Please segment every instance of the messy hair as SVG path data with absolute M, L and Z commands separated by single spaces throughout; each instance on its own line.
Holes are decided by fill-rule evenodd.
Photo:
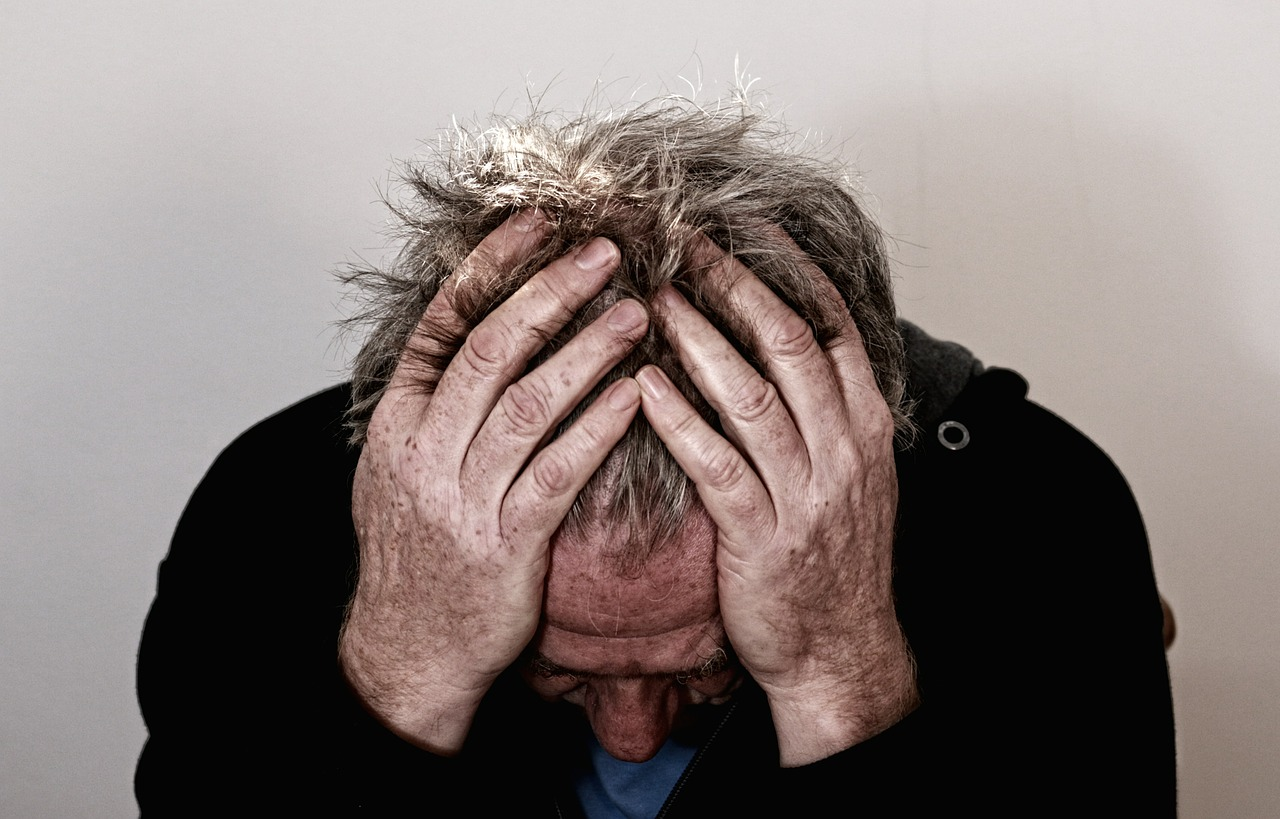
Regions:
M 824 347 L 835 340 L 844 314 L 832 315 L 829 298 L 803 269 L 810 260 L 834 283 L 861 333 L 877 382 L 901 435 L 910 428 L 904 404 L 904 362 L 881 231 L 864 210 L 839 168 L 805 153 L 786 130 L 742 99 L 706 108 L 676 97 L 617 111 L 495 119 L 488 127 L 457 127 L 431 159 L 406 164 L 402 175 L 407 195 L 391 206 L 405 245 L 390 266 L 351 268 L 344 279 L 356 287 L 364 308 L 351 320 L 369 328 L 353 367 L 354 401 L 348 416 L 354 444 L 362 444 L 370 417 L 430 300 L 478 243 L 518 209 L 537 208 L 548 220 L 550 237 L 535 256 L 514 268 L 486 293 L 473 293 L 457 307 L 473 326 L 547 263 L 598 235 L 610 238 L 622 255 L 611 282 L 529 364 L 534 367 L 622 297 L 648 304 L 662 284 L 673 283 L 760 369 L 741 318 L 723 314 L 714 300 L 703 298 L 694 247 L 701 234 L 741 261 L 807 321 Z M 694 499 L 691 483 L 641 414 L 579 497 L 564 526 L 580 531 L 588 521 L 620 522 L 643 554 L 675 533 Z M 715 414 L 693 385 L 660 330 L 652 323 L 647 334 L 561 425 L 561 432 L 617 377 L 631 376 L 647 362 L 660 366 L 697 409 L 718 429 Z M 442 369 L 458 344 L 428 363 Z M 803 255 L 778 237 L 779 227 L 789 235 Z

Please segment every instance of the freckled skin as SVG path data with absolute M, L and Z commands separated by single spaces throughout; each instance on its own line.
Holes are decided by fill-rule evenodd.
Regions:
M 351 689 L 387 728 L 421 748 L 446 756 L 461 751 L 475 713 L 492 682 L 516 660 L 538 631 L 551 539 L 580 490 L 627 429 L 639 408 L 638 386 L 629 379 L 616 379 L 564 434 L 546 444 L 549 433 L 644 334 L 648 319 L 641 304 L 619 301 L 539 367 L 526 373 L 527 362 L 570 316 L 604 287 L 618 261 L 617 247 L 600 238 L 550 263 L 475 327 L 455 311 L 451 288 L 442 289 L 428 306 L 372 415 L 353 483 L 352 514 L 360 546 L 359 577 L 339 642 L 339 661 Z M 455 273 L 456 281 L 482 288 L 544 243 L 549 225 L 538 213 L 525 210 L 488 236 Z M 428 363 L 456 344 L 462 347 L 441 373 Z

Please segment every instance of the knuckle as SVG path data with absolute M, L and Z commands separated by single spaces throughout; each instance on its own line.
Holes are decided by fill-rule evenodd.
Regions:
M 779 395 L 775 385 L 753 373 L 742 383 L 736 391 L 735 411 L 740 418 L 748 422 L 757 420 L 771 413 L 778 405 Z
M 746 476 L 747 470 L 745 462 L 731 446 L 726 443 L 715 447 L 705 455 L 703 470 L 706 482 L 709 487 L 720 492 L 730 491 L 741 483 Z
M 505 334 L 499 329 L 490 325 L 482 324 L 474 329 L 468 336 L 460 352 L 464 362 L 477 372 L 487 376 L 496 376 L 505 372 L 507 360 L 511 349 L 511 345 Z
M 544 450 L 535 460 L 530 468 L 533 485 L 537 492 L 548 498 L 559 497 L 571 489 L 573 484 L 573 471 L 569 463 L 562 454 L 554 450 Z
M 812 354 L 818 346 L 809 323 L 793 312 L 788 311 L 784 315 L 775 320 L 763 335 L 767 348 L 773 351 L 778 357 L 799 358 Z
M 881 398 L 868 407 L 863 416 L 862 425 L 867 435 L 873 439 L 892 439 L 895 432 L 895 426 L 893 416 L 886 402 Z
M 541 435 L 551 423 L 552 413 L 548 396 L 540 383 L 524 379 L 509 386 L 504 392 L 500 400 L 500 406 L 510 425 L 516 431 L 530 434 Z

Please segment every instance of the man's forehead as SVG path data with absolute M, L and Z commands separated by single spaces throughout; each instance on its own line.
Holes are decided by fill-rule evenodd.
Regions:
M 718 657 L 725 657 L 727 644 L 721 622 L 717 616 L 708 621 L 693 623 L 671 631 L 645 636 L 613 637 L 585 634 L 544 625 L 535 641 L 533 658 L 535 666 L 540 664 L 553 671 L 566 671 L 578 675 L 632 677 L 648 675 L 676 675 L 694 673 L 702 666 Z
M 650 636 L 676 631 L 694 624 L 705 624 L 718 617 L 718 600 L 715 571 L 715 530 L 700 516 L 694 516 L 671 541 L 659 544 L 647 561 L 622 571 L 617 555 L 631 533 L 624 527 L 587 526 L 578 534 L 557 536 L 552 545 L 544 609 L 547 626 L 581 634 L 621 638 Z

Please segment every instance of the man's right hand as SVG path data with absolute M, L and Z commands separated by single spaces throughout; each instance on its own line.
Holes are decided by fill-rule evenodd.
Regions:
M 534 635 L 540 615 L 551 538 L 587 480 L 626 431 L 639 405 L 639 389 L 631 378 L 612 384 L 562 437 L 542 446 L 556 426 L 645 333 L 648 315 L 636 301 L 620 301 L 543 364 L 521 378 L 529 360 L 608 280 L 619 259 L 616 246 L 601 237 L 545 267 L 472 330 L 455 308 L 460 289 L 485 288 L 535 251 L 546 238 L 546 222 L 537 212 L 524 211 L 486 237 L 431 301 L 372 417 L 355 477 L 352 510 L 360 547 L 360 574 L 340 643 L 340 659 L 349 682 L 371 712 L 399 735 L 423 748 L 446 755 L 460 750 L 480 701 L 496 677 L 515 660 Z M 426 362 L 465 337 L 459 351 L 441 373 Z

